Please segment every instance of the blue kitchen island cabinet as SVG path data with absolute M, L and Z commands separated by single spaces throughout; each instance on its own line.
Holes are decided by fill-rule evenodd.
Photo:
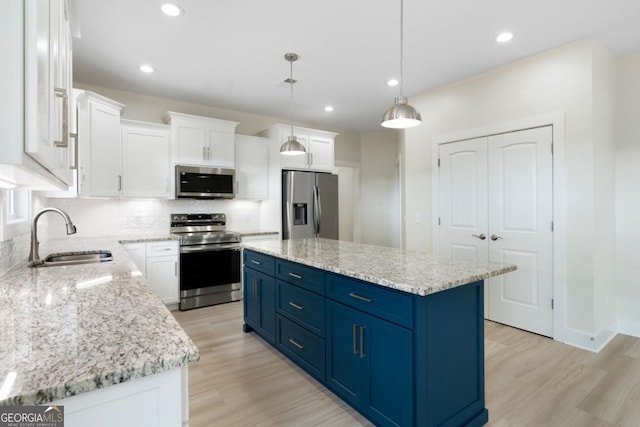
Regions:
M 273 258 L 258 254 L 253 254 L 245 251 L 243 260 L 245 265 L 250 264 L 253 268 L 243 268 L 243 282 L 244 293 L 243 298 L 244 310 L 245 332 L 251 330 L 255 330 L 267 341 L 271 344 L 275 344 L 276 333 L 275 314 L 275 279 L 272 277 L 273 273 Z M 261 264 L 254 264 L 258 262 Z
M 255 274 L 270 275 L 266 269 L 256 270 L 267 263 L 276 282 L 274 305 L 269 300 L 261 305 L 262 314 L 271 309 L 276 325 L 274 338 L 257 325 L 245 301 L 245 333 L 254 330 L 293 361 L 378 426 L 481 426 L 489 420 L 484 397 L 483 279 L 515 270 L 513 265 L 480 265 L 470 261 L 455 261 L 426 254 L 325 239 L 303 239 L 299 240 L 254 242 L 244 245 L 244 294 L 253 297 Z M 261 266 L 250 261 L 260 258 Z

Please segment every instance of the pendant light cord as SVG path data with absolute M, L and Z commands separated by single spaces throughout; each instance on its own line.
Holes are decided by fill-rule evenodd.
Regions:
M 404 17 L 403 8 L 403 0 L 400 0 L 400 88 L 401 96 L 404 96 L 403 83 L 404 85 L 403 62 L 404 57 L 403 52 L 403 15 Z
M 294 117 L 293 98 L 293 86 L 294 82 L 293 77 L 293 61 L 290 61 L 290 104 L 291 126 L 291 135 L 293 138 L 293 125 Z

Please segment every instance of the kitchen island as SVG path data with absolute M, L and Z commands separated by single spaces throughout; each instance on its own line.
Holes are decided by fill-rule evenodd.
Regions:
M 146 281 L 125 250 L 115 238 L 53 240 L 42 244 L 39 252 L 44 256 L 56 252 L 80 252 L 90 250 L 110 250 L 114 261 L 77 265 L 30 268 L 25 263 L 15 267 L 0 277 L 0 405 L 28 405 L 41 404 L 64 405 L 66 426 L 102 425 L 133 426 L 139 425 L 168 426 L 186 425 L 188 419 L 187 364 L 199 359 L 199 351 Z
M 489 419 L 484 400 L 484 352 L 483 279 L 514 271 L 515 265 L 479 264 L 471 260 L 455 260 L 430 254 L 326 239 L 303 239 L 297 240 L 251 242 L 244 244 L 244 332 L 254 331 L 378 426 L 440 426 L 484 425 Z

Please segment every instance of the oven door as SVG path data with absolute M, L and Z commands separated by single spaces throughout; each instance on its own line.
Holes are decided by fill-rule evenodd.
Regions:
M 241 257 L 240 244 L 216 244 L 207 245 L 181 246 L 180 251 L 180 309 L 183 310 L 237 300 L 241 299 Z

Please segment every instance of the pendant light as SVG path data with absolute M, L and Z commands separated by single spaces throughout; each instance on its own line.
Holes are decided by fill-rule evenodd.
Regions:
M 384 113 L 381 125 L 387 128 L 401 129 L 408 128 L 420 125 L 422 121 L 421 115 L 412 106 L 407 103 L 407 98 L 403 94 L 403 81 L 404 83 L 403 69 L 403 0 L 400 0 L 400 96 L 395 98 L 395 104 Z
M 285 155 L 300 155 L 306 153 L 305 147 L 298 141 L 293 132 L 294 111 L 293 106 L 293 85 L 297 82 L 293 78 L 293 62 L 297 61 L 298 55 L 294 53 L 288 53 L 284 55 L 285 60 L 290 63 L 290 78 L 284 81 L 290 83 L 290 97 L 291 119 L 291 134 L 285 143 L 280 147 L 280 154 Z

